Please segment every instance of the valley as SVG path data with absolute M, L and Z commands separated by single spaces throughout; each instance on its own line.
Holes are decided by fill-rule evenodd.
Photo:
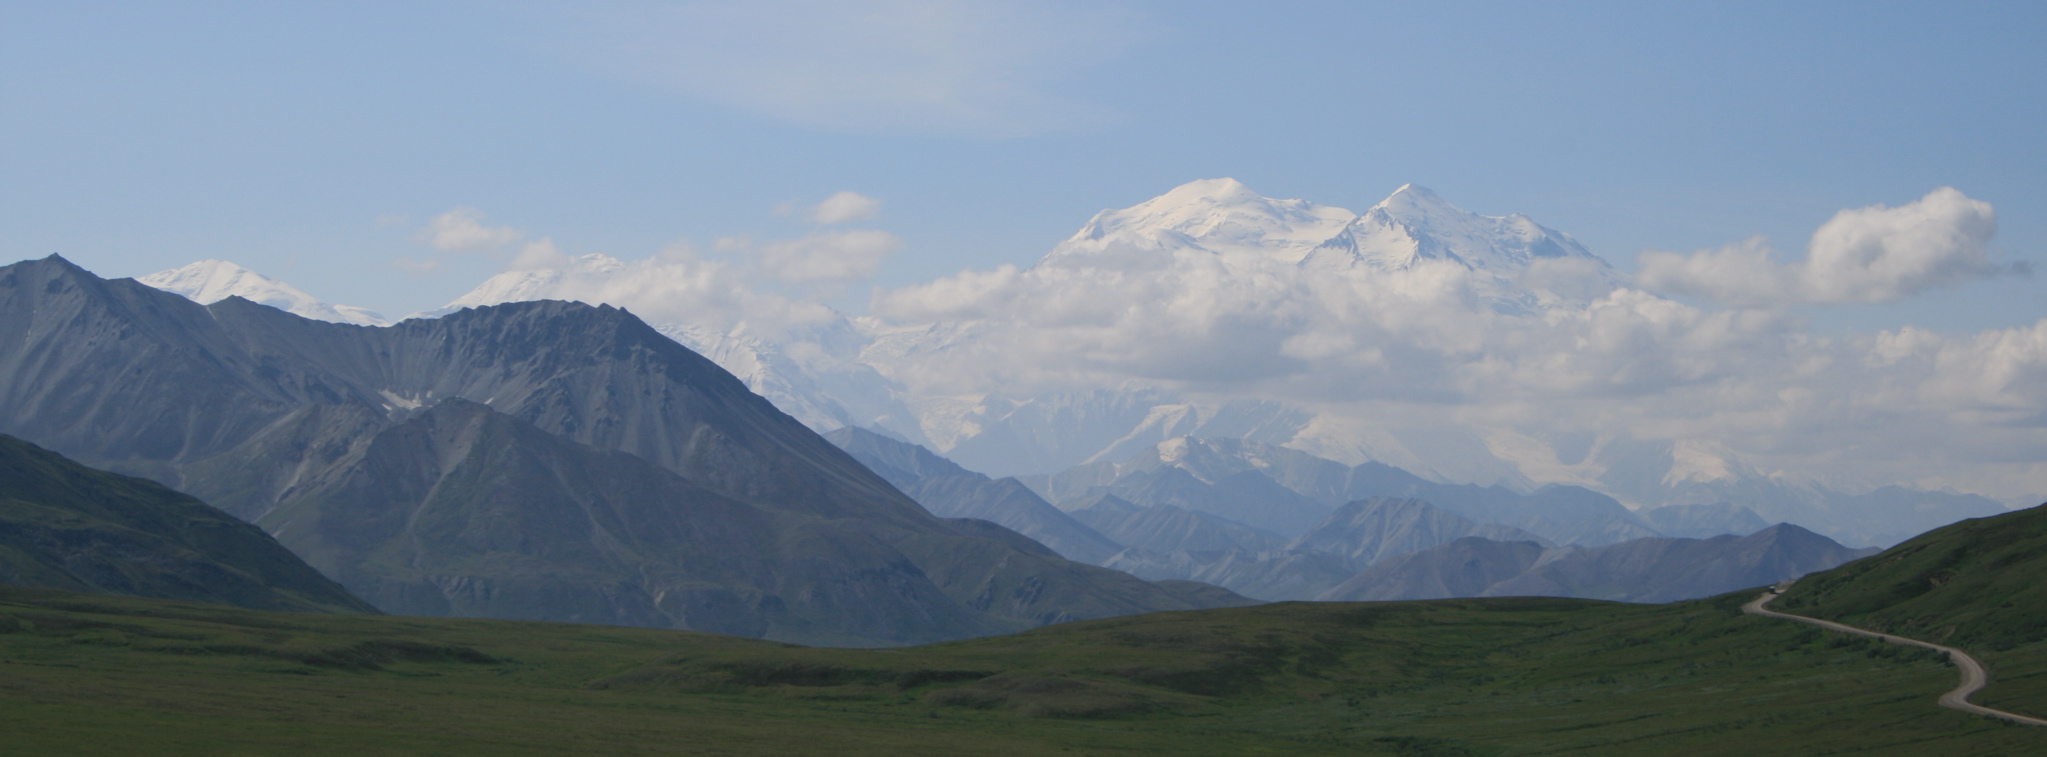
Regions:
M 250 752 L 359 753 L 1023 754 L 1084 753 L 1461 755 L 1576 754 L 2030 754 L 2047 744 L 2047 731 L 2015 727 L 1933 706 L 1955 675 L 1935 660 L 1738 612 L 1749 593 L 1661 607 L 1550 599 L 1452 600 L 1420 603 L 1288 604 L 1071 623 L 1017 635 L 898 650 L 807 649 L 743 639 L 655 630 L 474 620 L 283 615 L 144 600 L 0 588 L 1 718 L 11 746 L 83 754 L 124 752 L 145 738 L 161 753 L 214 753 L 230 742 Z M 2038 643 L 2008 650 L 1997 675 L 2036 679 L 2046 670 Z M 2047 706 L 2041 688 L 2021 686 L 2009 708 Z

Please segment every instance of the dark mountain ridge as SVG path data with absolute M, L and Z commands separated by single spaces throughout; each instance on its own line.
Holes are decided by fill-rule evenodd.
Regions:
M 513 303 L 375 328 L 312 321 L 233 297 L 206 307 L 128 280 L 103 280 L 55 256 L 0 268 L 0 428 L 99 466 L 160 480 L 264 526 L 345 584 L 408 609 L 503 617 L 664 624 L 836 644 L 906 643 L 1003 632 L 1059 620 L 1198 606 L 1171 591 L 1116 573 L 1016 549 L 1009 541 L 935 517 L 858 462 L 751 392 L 736 378 L 620 309 L 559 302 Z M 610 530 L 542 531 L 511 540 L 497 524 L 565 508 L 595 515 L 681 508 L 778 545 L 747 583 L 717 572 L 743 563 L 670 562 L 664 571 L 642 572 L 654 553 L 704 549 L 687 528 L 665 532 L 671 540 L 598 547 Z M 679 484 L 611 459 L 621 477 L 578 487 L 536 478 L 536 471 L 565 471 L 605 451 L 620 452 L 685 479 Z M 446 515 L 441 530 L 374 531 L 347 525 L 352 513 L 378 511 L 393 519 L 408 510 Z M 513 563 L 526 578 L 551 575 L 551 587 L 509 592 L 476 579 Z M 648 613 L 683 584 L 718 610 Z

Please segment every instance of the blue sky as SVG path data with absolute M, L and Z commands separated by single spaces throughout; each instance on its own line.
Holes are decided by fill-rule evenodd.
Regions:
M 435 253 L 417 238 L 429 218 L 460 207 L 575 252 L 642 258 L 679 239 L 708 249 L 720 237 L 801 235 L 803 221 L 774 209 L 852 190 L 882 201 L 872 225 L 903 240 L 875 275 L 832 300 L 857 312 L 865 285 L 898 286 L 1009 262 L 1026 266 L 1102 208 L 1129 206 L 1191 179 L 1232 175 L 1265 194 L 1362 209 L 1408 181 L 1482 214 L 1524 212 L 1627 269 L 1643 249 L 1689 252 L 1763 235 L 1795 257 L 1813 230 L 1842 208 L 1903 204 L 1945 185 L 1995 206 L 2000 229 L 1992 247 L 2001 262 L 2039 261 L 2046 236 L 2047 5 L 2036 3 L 872 3 L 119 3 L 15 1 L 0 5 L 0 256 L 10 260 L 60 253 L 104 275 L 138 275 L 204 258 L 228 258 L 324 297 L 397 315 L 443 304 L 498 270 L 501 259 Z M 1884 305 L 1813 306 L 1802 312 L 1820 329 L 1861 331 L 1910 324 L 1955 331 L 2028 324 L 2047 314 L 2039 277 L 2000 276 Z M 399 267 L 404 261 L 442 260 L 432 272 Z

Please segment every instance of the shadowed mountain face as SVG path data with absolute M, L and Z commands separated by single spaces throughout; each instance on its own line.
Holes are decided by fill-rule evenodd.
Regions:
M 1715 595 L 1744 588 L 1763 586 L 1836 566 L 1875 553 L 1875 549 L 1851 549 L 1791 524 L 1780 524 L 1746 536 L 1721 535 L 1710 539 L 1653 538 L 1600 547 L 1572 547 L 1546 550 L 1531 542 L 1499 542 L 1475 537 L 1385 560 L 1318 597 L 1328 601 L 1364 601 L 1483 596 L 1556 596 L 1638 602 L 1667 602 Z
M 1425 549 L 1466 537 L 1478 537 L 1503 542 L 1544 542 L 1541 538 L 1516 528 L 1492 524 L 1479 524 L 1419 500 L 1378 498 L 1349 503 L 1287 546 L 1288 550 L 1325 552 L 1343 558 L 1354 569 L 1362 569 L 1389 557 Z
M 901 442 L 864 429 L 847 427 L 824 434 L 826 439 L 844 450 L 934 514 L 949 518 L 976 518 L 994 522 L 1040 542 L 1066 558 L 1097 565 L 1124 547 L 1050 504 L 1014 478 L 993 479 L 966 469 L 917 445 Z
M 1722 534 L 1744 535 L 1767 528 L 1770 524 L 1748 508 L 1727 503 L 1684 505 L 1669 506 L 1639 511 L 1638 516 L 1651 527 L 1667 536 L 1687 538 L 1708 538 Z
M 731 375 L 619 309 L 557 302 L 515 303 L 375 328 L 314 322 L 234 297 L 206 307 L 128 280 L 106 281 L 54 257 L 0 268 L 0 429 L 97 465 L 163 481 L 264 526 L 345 584 L 408 611 L 679 626 L 824 643 L 905 643 L 1002 632 L 1051 621 L 1196 606 L 1176 594 L 1119 573 L 1069 563 L 934 517 L 858 462 L 752 393 Z M 724 538 L 758 551 L 746 556 L 721 552 Z
M 1075 517 L 1130 548 L 1157 553 L 1184 551 L 1236 551 L 1256 553 L 1282 548 L 1286 541 L 1277 535 L 1213 516 L 1166 504 L 1139 506 L 1112 495 L 1101 494 L 1073 504 L 1085 506 L 1072 512 Z
M 18 585 L 236 605 L 254 609 L 311 612 L 374 613 L 374 608 L 310 567 L 261 530 L 154 482 L 91 469 L 21 440 L 0 435 L 0 582 Z

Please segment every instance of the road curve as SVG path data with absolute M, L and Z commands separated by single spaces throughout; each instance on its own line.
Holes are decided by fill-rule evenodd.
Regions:
M 1903 637 L 1879 633 L 1835 622 L 1783 613 L 1767 609 L 1767 605 L 1778 596 L 1780 591 L 1789 586 L 1787 581 L 1741 607 L 1744 612 L 1755 615 L 1785 619 L 1810 624 L 1834 631 L 1879 639 L 1888 643 L 1925 648 L 1945 653 L 1961 673 L 1961 684 L 1942 695 L 1937 702 L 1942 706 L 1974 714 L 2001 719 L 2025 725 L 2047 726 L 2047 720 L 2017 714 L 1972 704 L 1967 699 L 1987 686 L 1989 678 L 1986 668 L 1977 660 L 1959 649 Z

